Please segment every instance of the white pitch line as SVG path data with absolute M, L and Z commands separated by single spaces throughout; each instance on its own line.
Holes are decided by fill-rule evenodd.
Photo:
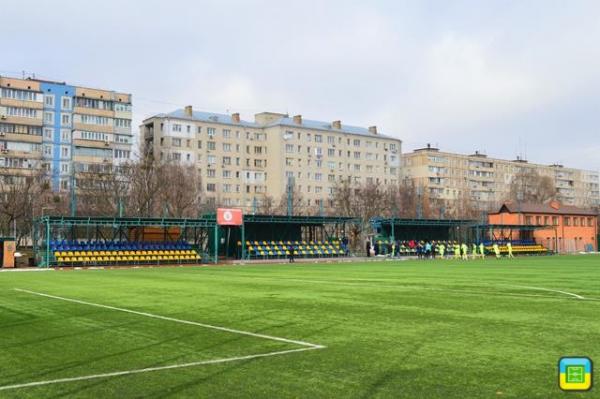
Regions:
M 565 291 L 540 287 L 528 286 L 514 285 L 510 285 L 510 287 L 519 288 L 538 290 L 559 293 L 574 297 L 578 299 L 586 299 L 586 298 L 580 295 L 573 293 Z
M 302 341 L 267 335 L 229 328 L 180 319 L 143 312 L 90 302 L 42 293 L 18 288 L 14 288 L 14 290 L 25 293 L 64 301 L 86 305 L 113 310 L 153 318 L 202 327 L 222 331 L 244 335 L 271 340 L 299 345 L 315 349 L 323 349 L 325 346 Z
M 53 380 L 39 381 L 4 386 L 0 386 L 0 391 L 7 390 L 45 385 L 80 381 L 121 376 L 173 369 L 186 368 L 204 365 L 209 365 L 237 361 L 268 357 L 281 355 L 304 351 L 314 350 L 324 348 L 321 346 L 315 346 L 274 352 L 227 358 L 193 362 L 187 363 L 138 369 L 113 372 L 83 376 L 57 379 Z

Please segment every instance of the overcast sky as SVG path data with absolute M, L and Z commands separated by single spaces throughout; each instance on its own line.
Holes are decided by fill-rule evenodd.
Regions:
M 381 132 L 403 139 L 405 152 L 430 142 L 444 150 L 467 153 L 480 150 L 491 156 L 513 158 L 520 153 L 533 162 L 562 164 L 589 169 L 600 169 L 600 1 L 444 1 L 292 1 L 199 1 L 55 0 L 50 1 L 4 0 L 1 5 L 0 44 L 0 74 L 34 73 L 39 77 L 133 93 L 135 126 L 145 117 L 191 104 L 197 109 L 218 112 L 241 112 L 242 118 L 252 120 L 254 113 L 267 110 L 300 114 L 307 118 L 365 126 L 377 125 Z

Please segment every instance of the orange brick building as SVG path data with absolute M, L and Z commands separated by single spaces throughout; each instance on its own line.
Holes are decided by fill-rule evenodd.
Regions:
M 517 203 L 505 203 L 497 213 L 489 213 L 487 223 L 497 225 L 518 225 L 539 226 L 533 231 L 521 231 L 516 238 L 513 233 L 512 239 L 533 239 L 538 243 L 553 251 L 562 252 L 597 251 L 598 221 L 598 214 L 592 210 L 567 205 L 563 205 L 555 200 L 545 204 Z

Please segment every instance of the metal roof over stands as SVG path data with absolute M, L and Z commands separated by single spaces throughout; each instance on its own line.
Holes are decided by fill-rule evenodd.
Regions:
M 361 219 L 350 217 L 328 216 L 300 216 L 270 215 L 258 215 L 246 214 L 244 217 L 244 223 L 277 223 L 290 224 L 313 225 L 317 225 L 341 223 L 359 223 Z
M 377 217 L 370 220 L 371 224 L 381 224 L 379 225 L 388 224 L 392 224 L 396 226 L 431 226 L 450 227 L 460 225 L 469 225 L 477 222 L 475 220 L 465 219 L 429 219 L 407 218 L 381 218 Z
M 69 226 L 114 226 L 137 227 L 151 226 L 158 227 L 214 227 L 216 224 L 216 217 L 213 215 L 195 219 L 165 218 L 149 218 L 127 217 L 80 217 L 58 216 L 42 216 L 36 221 L 42 224 Z

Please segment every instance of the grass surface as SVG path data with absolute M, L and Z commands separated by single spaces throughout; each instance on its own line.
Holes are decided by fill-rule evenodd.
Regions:
M 461 262 L 453 261 L 424 261 L 238 266 L 0 273 L 0 386 L 296 349 L 301 346 L 27 294 L 13 290 L 18 288 L 149 313 L 325 345 L 323 349 L 255 359 L 0 391 L 1 398 L 54 398 L 65 397 L 100 398 L 228 397 L 275 398 L 387 397 L 392 398 L 600 398 L 600 385 L 585 393 L 562 393 L 557 385 L 557 361 L 563 355 L 585 355 L 600 363 L 600 257 L 571 256 Z M 582 301 L 567 293 L 585 296 Z M 598 386 L 600 369 L 593 379 Z

